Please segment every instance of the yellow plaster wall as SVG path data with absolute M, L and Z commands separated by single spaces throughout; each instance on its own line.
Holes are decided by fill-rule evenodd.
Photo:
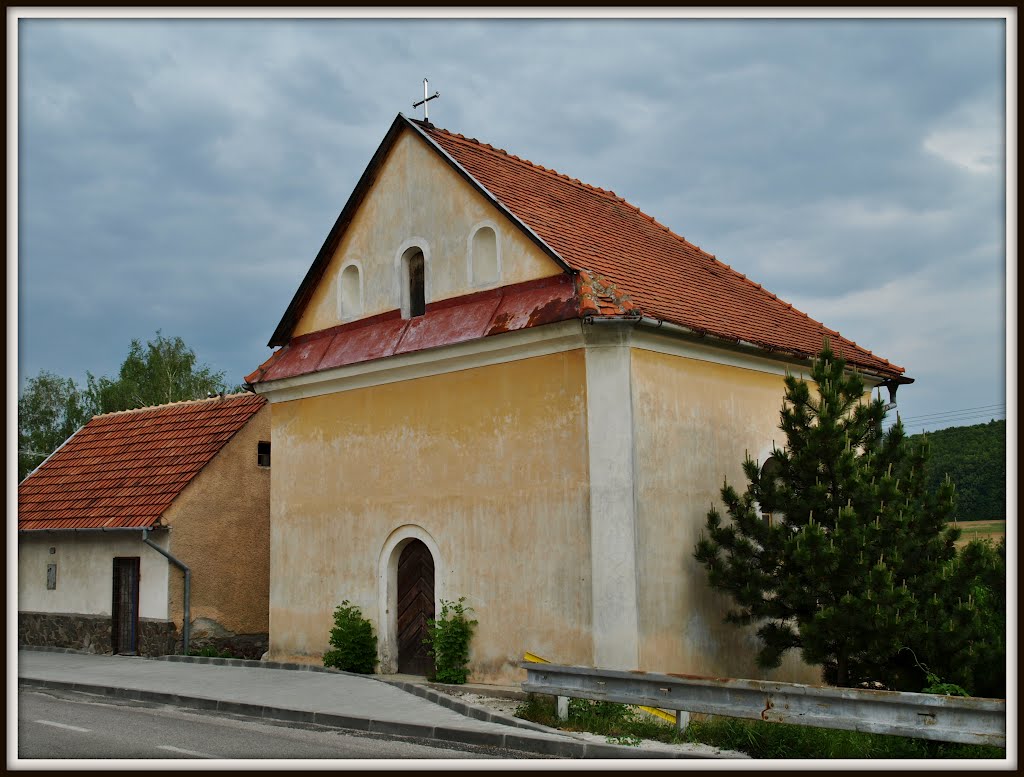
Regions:
M 347 261 L 354 260 L 362 266 L 363 300 L 363 318 L 400 308 L 401 290 L 397 259 L 405 242 L 418 238 L 427 241 L 426 303 L 561 273 L 561 269 L 419 138 L 407 129 L 400 135 L 345 234 L 294 331 L 295 336 L 316 331 L 353 319 L 338 317 L 338 284 L 340 274 Z M 480 285 L 471 283 L 467 262 L 472 228 L 486 221 L 495 225 L 500 251 L 501 276 L 496 282 Z
M 271 408 L 269 404 L 258 411 L 181 493 L 164 514 L 164 520 L 171 526 L 169 552 L 191 568 L 191 592 L 190 613 L 196 637 L 202 631 L 220 628 L 235 634 L 258 634 L 268 632 L 270 469 L 257 465 L 257 442 L 271 440 Z M 171 580 L 168 592 L 170 616 L 180 630 L 183 618 L 183 573 L 169 562 Z M 276 463 L 272 448 L 272 468 Z
M 327 648 L 333 610 L 344 598 L 359 606 L 380 634 L 385 626 L 378 619 L 378 559 L 391 532 L 406 524 L 420 525 L 436 542 L 445 564 L 434 572 L 446 599 L 466 596 L 479 623 L 472 645 L 471 681 L 519 682 L 525 674 L 515 666 L 525 650 L 573 663 L 591 662 L 589 552 L 584 352 L 573 351 L 273 405 L 275 457 L 272 492 L 271 566 L 276 571 L 271 583 L 271 658 L 316 662 Z
M 777 427 L 785 389 L 782 376 L 633 348 L 632 356 L 638 543 L 638 565 L 641 638 L 641 666 L 650 670 L 703 675 L 820 683 L 819 671 L 802 663 L 796 651 L 790 651 L 780 668 L 769 673 L 757 668 L 753 658 L 759 644 L 753 631 L 722 622 L 731 600 L 708 587 L 705 570 L 692 555 L 712 503 L 725 515 L 718 492 L 725 478 L 739 490 L 746 482 L 741 468 L 745 452 L 762 461 L 770 453 L 772 442 L 782 446 L 786 439 Z

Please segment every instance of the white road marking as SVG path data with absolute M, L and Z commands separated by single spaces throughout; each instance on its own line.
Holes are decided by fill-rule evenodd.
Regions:
M 86 728 L 44 720 L 37 720 L 34 722 L 41 724 L 69 730 L 88 733 L 92 730 Z
M 220 757 L 216 756 L 189 750 L 166 745 L 156 746 L 160 749 L 207 759 L 216 759 Z

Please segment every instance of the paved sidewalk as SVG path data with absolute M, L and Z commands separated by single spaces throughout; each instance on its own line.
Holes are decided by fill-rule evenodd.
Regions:
M 307 722 L 354 730 L 497 747 L 571 758 L 699 757 L 692 753 L 644 753 L 631 748 L 595 743 L 524 721 L 518 722 L 470 705 L 436 703 L 423 697 L 425 689 L 408 691 L 371 678 L 312 667 L 219 659 L 147 658 L 24 649 L 18 652 L 18 685 L 68 689 L 279 720 Z

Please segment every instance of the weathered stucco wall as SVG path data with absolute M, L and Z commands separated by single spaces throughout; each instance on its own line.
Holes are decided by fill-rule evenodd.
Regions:
M 819 671 L 800 662 L 797 651 L 790 651 L 781 668 L 770 673 L 757 668 L 754 659 L 758 644 L 754 630 L 743 630 L 722 620 L 731 600 L 709 589 L 704 569 L 692 555 L 712 503 L 725 515 L 719 493 L 724 478 L 740 490 L 746 482 L 741 467 L 746 452 L 762 461 L 770 452 L 773 441 L 782 446 L 786 439 L 777 427 L 785 389 L 782 375 L 633 348 L 631 365 L 635 427 L 635 459 L 641 667 L 654 671 L 812 683 L 821 681 Z
M 397 530 L 421 532 L 437 547 L 435 597 L 452 600 L 465 595 L 479 623 L 472 645 L 471 680 L 483 682 L 518 682 L 524 673 L 515 667 L 525 649 L 566 662 L 591 663 L 591 611 L 584 355 L 581 349 L 273 405 L 275 463 L 272 473 L 271 568 L 276 571 L 270 587 L 271 658 L 317 662 L 327 648 L 333 610 L 344 598 L 359 606 L 384 642 L 381 569 Z
M 167 619 L 167 562 L 161 555 L 141 542 L 141 531 L 125 532 L 26 532 L 18 535 L 18 610 L 22 612 L 57 613 L 111 616 L 113 559 L 117 557 L 140 557 L 139 618 Z M 57 564 L 56 589 L 46 589 L 48 564 Z M 159 532 L 151 538 L 162 547 L 167 548 L 167 533 Z M 48 553 L 51 547 L 55 549 L 55 554 Z
M 414 243 L 424 249 L 426 261 L 425 286 L 427 303 L 486 289 L 559 274 L 561 269 L 419 138 L 407 129 L 397 140 L 333 256 L 294 331 L 294 336 L 316 331 L 347 321 L 398 309 L 401 304 L 400 255 Z M 485 224 L 496 230 L 501 277 L 490 283 L 474 283 L 468 266 L 474 229 Z M 363 302 L 362 313 L 354 317 L 339 314 L 338 300 L 340 272 L 353 260 L 361 269 Z
M 266 633 L 268 628 L 270 468 L 257 465 L 257 443 L 271 440 L 270 418 L 271 410 L 269 403 L 257 412 L 178 496 L 163 516 L 171 527 L 169 552 L 191 568 L 191 613 L 194 637 L 201 642 L 204 636 L 246 635 Z M 170 616 L 180 630 L 182 624 L 183 573 L 160 556 L 159 561 L 171 569 L 172 582 L 168 591 Z M 277 452 L 272 451 L 272 467 Z

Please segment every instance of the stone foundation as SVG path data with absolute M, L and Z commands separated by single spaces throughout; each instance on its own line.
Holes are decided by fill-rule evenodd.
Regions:
M 18 645 L 61 647 L 108 655 L 112 652 L 112 626 L 110 616 L 97 616 L 78 614 L 56 613 L 19 612 Z M 227 651 L 234 657 L 259 660 L 269 646 L 268 633 L 234 634 L 209 621 L 198 619 L 193 623 L 189 649 L 194 653 L 209 647 L 218 652 Z M 182 653 L 182 636 L 173 622 L 148 619 L 139 619 L 139 654 L 145 656 L 157 656 Z
M 63 647 L 101 654 L 110 654 L 112 650 L 112 625 L 110 616 L 97 616 L 78 614 L 56 613 L 19 612 L 18 645 Z M 180 642 L 175 625 L 166 621 L 139 619 L 139 655 L 155 656 L 173 653 Z
M 111 654 L 111 618 L 107 616 L 92 616 L 75 614 L 19 612 L 18 625 L 18 645 L 62 647 L 76 649 L 94 653 Z
M 225 628 L 218 622 L 208 618 L 200 617 L 193 620 L 190 635 L 190 649 L 194 653 L 210 648 L 218 652 L 227 651 L 234 657 L 258 660 L 268 648 L 269 640 L 267 633 L 237 634 Z
M 143 619 L 139 620 L 139 654 L 146 656 L 158 656 L 180 652 L 180 646 L 181 640 L 174 622 Z

